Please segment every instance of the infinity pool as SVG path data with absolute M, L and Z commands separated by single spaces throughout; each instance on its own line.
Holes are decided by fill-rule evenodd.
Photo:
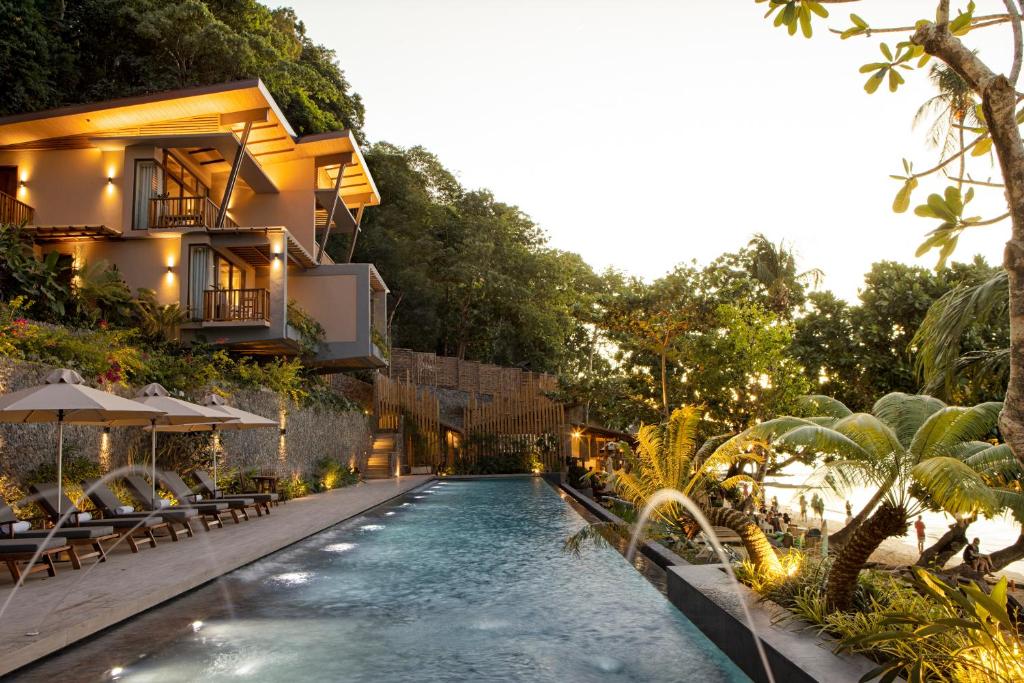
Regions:
M 565 537 L 586 523 L 550 486 L 535 477 L 492 480 L 436 482 L 318 534 L 133 619 L 19 674 L 19 680 L 49 679 L 147 681 L 234 681 L 245 678 L 264 681 L 552 681 L 739 681 L 747 678 L 618 553 L 610 548 L 589 548 L 577 559 L 560 551 Z

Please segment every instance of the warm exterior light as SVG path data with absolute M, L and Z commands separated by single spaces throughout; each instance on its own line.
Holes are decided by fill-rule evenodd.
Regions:
M 173 274 L 173 267 L 172 265 L 168 265 L 166 269 L 166 272 L 169 274 Z
M 107 426 L 103 428 L 103 433 L 109 435 L 111 431 L 111 427 Z
M 286 429 L 285 427 L 281 427 L 279 432 L 281 436 L 285 436 L 286 434 Z
M 279 252 L 275 252 L 272 254 L 272 258 L 277 261 L 281 261 L 282 254 Z
M 112 176 L 108 176 L 107 179 L 107 184 L 109 185 L 113 185 L 114 180 Z
M 27 181 L 23 179 L 19 180 L 18 185 L 19 188 L 23 188 L 27 187 Z

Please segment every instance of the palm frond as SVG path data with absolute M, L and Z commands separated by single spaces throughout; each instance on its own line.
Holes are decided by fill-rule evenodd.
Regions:
M 932 437 L 922 444 L 924 448 L 920 451 L 914 451 L 922 457 L 931 457 L 939 455 L 945 455 L 956 446 L 965 442 L 979 440 L 988 435 L 995 429 L 1002 407 L 1002 402 L 986 402 L 967 408 L 961 409 L 952 421 L 947 424 L 941 432 L 932 431 Z
M 988 515 L 994 514 L 1000 506 L 997 498 L 982 476 L 965 463 L 955 458 L 939 456 L 923 460 L 913 467 L 912 476 L 945 511 L 953 515 L 969 515 L 981 512 Z
M 932 305 L 911 341 L 910 346 L 917 349 L 915 368 L 924 380 L 927 391 L 950 396 L 957 377 L 957 361 L 961 358 L 962 340 L 968 329 L 974 325 L 985 325 L 995 320 L 1007 317 L 1009 289 L 1007 272 L 1002 271 L 980 284 L 958 286 L 948 292 Z
M 987 477 L 996 477 L 1008 480 L 1016 480 L 1024 476 L 1024 469 L 1019 461 L 1007 444 L 998 444 L 979 451 L 966 458 L 964 462 L 975 471 Z
M 856 413 L 840 420 L 834 425 L 833 429 L 854 441 L 875 458 L 881 458 L 894 453 L 901 453 L 904 449 L 896 434 L 890 426 L 873 415 L 866 413 Z
M 813 417 L 823 417 L 842 418 L 853 413 L 847 406 L 837 399 L 824 395 L 817 394 L 801 396 L 797 399 L 797 405 L 799 410 L 804 416 Z
M 929 416 L 947 406 L 943 402 L 936 398 L 924 395 L 915 395 L 898 392 L 891 392 L 877 400 L 872 409 L 871 413 L 891 427 L 904 448 L 908 448 L 915 434 Z
M 608 542 L 607 533 L 612 532 L 624 537 L 629 537 L 631 530 L 629 526 L 612 522 L 599 522 L 584 526 L 580 530 L 566 538 L 563 544 L 563 552 L 571 554 L 576 557 L 580 557 L 583 549 L 587 544 L 592 544 L 597 547 L 610 547 L 612 543 Z
M 845 460 L 867 461 L 872 459 L 872 453 L 864 449 L 859 443 L 842 433 L 826 427 L 815 425 L 805 425 L 785 433 L 778 439 L 780 443 L 791 449 L 809 450 L 817 454 L 837 456 Z

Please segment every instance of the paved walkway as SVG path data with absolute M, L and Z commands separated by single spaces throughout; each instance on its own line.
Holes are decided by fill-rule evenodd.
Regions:
M 56 578 L 45 578 L 45 573 L 29 576 L 0 618 L 0 676 L 72 643 L 346 519 L 431 480 L 433 476 L 407 476 L 400 479 L 377 480 L 292 501 L 274 508 L 270 515 L 237 524 L 227 523 L 224 528 L 204 532 L 199 524 L 194 538 L 183 538 L 176 544 L 162 537 L 156 548 L 143 547 L 134 556 L 122 542 L 103 565 L 87 559 L 81 571 L 73 571 L 67 563 L 59 563 Z M 9 598 L 13 584 L 4 567 L 0 586 L 0 605 Z

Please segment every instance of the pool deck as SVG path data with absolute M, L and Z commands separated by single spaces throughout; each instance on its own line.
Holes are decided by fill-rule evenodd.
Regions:
M 160 538 L 157 548 L 143 547 L 138 554 L 131 554 L 125 543 L 121 543 L 102 565 L 86 559 L 81 571 L 73 571 L 68 563 L 59 563 L 57 577 L 44 579 L 45 574 L 29 575 L 0 618 L 0 676 L 10 672 L 88 636 L 351 517 L 434 479 L 429 475 L 413 475 L 397 479 L 373 480 L 354 486 L 293 500 L 272 509 L 272 515 L 256 518 L 204 532 L 200 524 L 194 536 L 172 544 L 169 538 Z M 1 564 L 0 605 L 9 598 L 13 582 Z

